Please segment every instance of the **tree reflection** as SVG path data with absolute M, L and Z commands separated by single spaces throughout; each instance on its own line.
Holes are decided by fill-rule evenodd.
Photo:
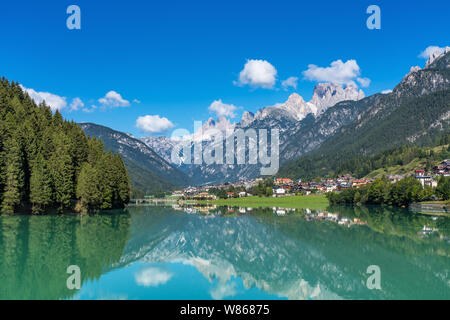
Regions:
M 67 273 L 67 266 L 76 265 L 80 267 L 81 271 L 82 282 L 98 278 L 115 262 L 119 260 L 129 236 L 130 216 L 124 212 L 114 215 L 78 216 L 17 216 L 0 218 L 0 278 L 2 282 L 0 286 L 0 299 L 62 299 L 71 297 L 76 293 L 66 287 Z

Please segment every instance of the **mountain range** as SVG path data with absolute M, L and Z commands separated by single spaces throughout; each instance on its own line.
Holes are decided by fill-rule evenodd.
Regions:
M 341 127 L 319 147 L 304 157 L 291 160 L 283 166 L 278 174 L 296 177 L 306 177 L 310 178 L 329 174 L 330 172 L 336 174 L 336 170 L 342 163 L 356 159 L 362 156 L 371 156 L 385 150 L 407 144 L 428 145 L 437 137 L 449 131 L 450 123 L 450 48 L 447 48 L 446 52 L 438 57 L 432 56 L 424 69 L 414 67 L 394 89 L 392 93 L 386 94 L 377 94 L 352 104 L 356 106 L 361 104 L 363 112 L 359 114 L 355 121 Z M 302 137 L 297 136 L 293 137 L 290 144 L 285 147 L 290 149 L 298 145 L 292 142 Z
M 380 93 L 367 97 L 354 84 L 342 85 L 331 83 L 321 83 L 316 86 L 311 100 L 307 103 L 299 94 L 293 93 L 286 102 L 258 110 L 256 114 L 246 111 L 238 123 L 231 123 L 227 118 L 220 118 L 216 121 L 211 118 L 203 124 L 202 130 L 218 129 L 225 133 L 226 129 L 278 129 L 280 133 L 280 175 L 296 177 L 309 177 L 329 174 L 340 163 L 354 157 L 373 154 L 403 144 L 425 144 L 449 129 L 450 113 L 450 47 L 443 54 L 432 54 L 424 69 L 413 67 L 391 93 Z M 260 173 L 261 164 L 229 165 L 225 164 L 199 165 L 175 164 L 171 163 L 171 152 L 181 141 L 164 137 L 149 137 L 138 139 L 126 134 L 92 124 L 80 124 L 86 133 L 100 137 L 108 148 L 123 155 L 126 165 L 134 171 L 150 172 L 161 185 L 176 185 L 220 183 L 258 177 Z M 139 188 L 144 188 L 141 174 L 131 174 Z M 211 147 L 215 142 L 207 136 L 202 140 L 203 148 Z M 196 138 L 195 133 L 191 138 L 191 148 Z
M 121 155 L 129 174 L 132 186 L 136 189 L 148 194 L 152 194 L 163 191 L 172 190 L 177 187 L 189 184 L 189 177 L 162 158 L 151 148 L 141 141 L 128 134 L 116 131 L 106 127 L 90 123 L 81 123 L 79 124 L 85 133 L 90 136 L 94 136 L 101 139 L 107 149 Z
M 345 86 L 329 83 L 323 83 L 316 86 L 311 101 L 307 102 L 298 94 L 293 93 L 285 103 L 279 104 L 261 109 L 255 114 L 248 111 L 244 113 L 240 122 L 235 124 L 230 123 L 229 119 L 219 118 L 217 122 L 211 118 L 203 124 L 202 129 L 205 134 L 203 145 L 204 150 L 212 145 L 214 141 L 210 140 L 207 133 L 212 129 L 217 129 L 224 132 L 228 129 L 241 129 L 245 130 L 252 129 L 278 129 L 280 133 L 280 162 L 283 163 L 292 158 L 313 149 L 319 145 L 340 126 L 354 120 L 359 111 L 352 106 L 341 106 L 339 112 L 328 112 L 337 102 L 353 100 L 359 100 L 364 98 L 364 93 L 355 86 L 351 85 Z M 261 165 L 243 164 L 244 165 L 211 164 L 191 165 L 179 164 L 178 168 L 187 174 L 194 184 L 207 184 L 259 177 Z M 149 137 L 141 139 L 167 161 L 170 161 L 172 148 L 181 142 L 163 137 Z M 296 152 L 288 152 L 285 147 L 294 134 L 303 130 L 308 130 L 308 137 Z M 323 128 L 325 120 L 327 128 Z

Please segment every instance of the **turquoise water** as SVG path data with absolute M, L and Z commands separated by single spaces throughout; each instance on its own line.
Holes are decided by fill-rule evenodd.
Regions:
M 450 219 L 412 214 L 406 210 L 375 207 L 370 208 L 332 207 L 326 211 L 274 209 L 214 208 L 207 209 L 158 207 L 137 207 L 95 216 L 28 216 L 0 217 L 0 299 L 262 299 L 450 299 Z M 66 284 L 68 277 L 67 266 L 77 265 L 81 272 L 81 289 L 70 290 Z M 372 265 L 379 266 L 381 290 L 369 289 L 366 284 L 368 277 L 367 268 Z

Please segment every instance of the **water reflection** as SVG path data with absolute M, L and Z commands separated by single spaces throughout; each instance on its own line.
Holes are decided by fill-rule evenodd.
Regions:
M 331 207 L 326 210 L 272 208 L 260 209 L 225 207 L 137 207 L 129 209 L 129 214 L 114 216 L 84 217 L 0 217 L 0 274 L 2 279 L 8 279 L 6 286 L 0 289 L 0 298 L 65 298 L 94 299 L 105 298 L 150 299 L 405 299 L 427 298 L 450 299 L 449 271 L 450 267 L 449 219 L 412 214 L 406 210 L 376 207 Z M 84 271 L 82 289 L 75 294 L 65 288 L 66 275 L 65 268 L 71 264 L 78 264 Z M 370 265 L 379 265 L 382 273 L 382 290 L 369 290 L 364 284 L 369 275 L 365 272 Z
M 127 240 L 129 236 L 130 216 L 125 214 L 110 216 L 81 217 L 61 216 L 32 216 L 0 217 L 0 299 L 60 299 L 73 297 L 74 292 L 68 289 L 66 285 L 68 265 L 76 265 L 80 266 L 83 282 L 100 278 L 121 256 Z

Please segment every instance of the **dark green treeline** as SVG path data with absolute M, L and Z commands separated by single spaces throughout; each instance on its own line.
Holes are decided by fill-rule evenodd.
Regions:
M 45 102 L 38 105 L 24 92 L 19 84 L 2 78 L 0 82 L 0 213 L 7 214 L 19 212 L 30 212 L 40 214 L 53 211 L 62 212 L 69 211 L 86 212 L 104 209 L 122 208 L 128 201 L 130 188 L 128 174 L 120 156 L 110 153 L 106 153 L 102 142 L 94 138 L 86 137 L 81 129 L 73 122 L 65 121 L 57 110 L 54 114 Z

